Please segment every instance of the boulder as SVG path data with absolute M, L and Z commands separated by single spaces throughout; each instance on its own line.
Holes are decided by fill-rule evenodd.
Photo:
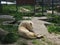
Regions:
M 6 15 L 0 15 L 0 19 L 7 20 L 14 20 L 16 19 L 12 17 L 14 16 Z
M 0 21 L 1 19 L 0 23 L 2 20 L 2 24 L 7 25 L 11 23 L 12 23 L 16 22 L 14 17 L 10 15 L 0 15 Z

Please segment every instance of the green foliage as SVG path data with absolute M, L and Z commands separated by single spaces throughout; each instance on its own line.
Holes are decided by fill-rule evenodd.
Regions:
M 18 29 L 18 27 L 13 25 L 0 25 L 0 29 L 1 28 L 9 32 L 11 32 L 16 33 Z
M 24 12 L 20 13 L 22 12 L 19 13 L 23 16 L 28 16 L 29 17 L 34 15 L 34 13 L 22 13 Z
M 18 22 L 18 20 L 22 20 L 22 13 L 17 12 L 13 14 L 10 15 L 14 16 L 14 17 Z
M 32 43 L 36 45 L 40 45 L 40 41 L 39 43 L 38 40 L 33 40 Z
M 22 16 L 36 16 L 38 17 L 43 15 L 38 13 L 37 15 L 34 14 L 34 6 L 32 5 L 22 5 L 17 7 L 19 11 L 20 10 L 20 6 L 21 7 L 25 8 L 32 11 L 28 13 L 22 13 L 24 12 L 20 13 L 22 12 L 16 12 L 16 5 L 3 5 L 3 10 L 2 14 L 6 14 L 13 15 L 16 19 L 17 20 L 21 20 L 22 18 Z M 41 8 L 41 7 L 40 6 L 40 8 Z
M 45 44 L 50 45 L 56 45 L 56 44 L 51 42 L 50 40 L 45 37 L 40 40 L 38 39 L 33 40 L 32 43 L 34 45 L 47 45 Z
M 2 10 L 3 8 L 2 12 L 3 10 L 2 14 L 8 14 L 14 16 L 14 19 L 15 17 L 17 21 L 22 19 L 22 14 L 17 12 L 16 11 L 16 5 L 3 5 L 3 6 Z
M 50 25 L 48 26 L 47 27 L 49 32 L 52 33 L 52 32 L 56 33 L 60 33 L 60 26 L 54 25 Z
M 2 12 L 3 10 L 2 14 L 12 14 L 16 12 L 16 6 L 14 5 L 3 5 L 2 8 L 3 6 L 2 10 L 3 8 Z
M 57 26 L 60 25 L 60 16 L 56 15 L 49 14 L 47 15 L 48 19 L 47 21 L 54 23 L 53 25 L 48 25 L 48 30 L 51 34 L 53 32 L 56 33 L 60 33 L 60 26 Z M 56 25 L 57 23 L 58 25 Z
M 33 16 L 38 17 L 44 16 L 46 15 L 42 15 L 42 11 L 41 13 L 35 13 L 35 15 Z
M 13 33 L 9 33 L 2 39 L 2 43 L 6 43 L 5 44 L 9 43 L 13 43 L 17 41 L 18 37 L 19 36 Z
M 38 17 L 45 16 L 41 14 L 43 13 L 35 13 L 37 14 L 33 13 L 21 13 L 20 11 L 20 15 L 25 16 L 31 17 L 32 16 Z
M 60 24 L 60 16 L 56 15 L 48 15 L 47 18 L 48 16 L 48 20 L 47 21 L 58 24 Z

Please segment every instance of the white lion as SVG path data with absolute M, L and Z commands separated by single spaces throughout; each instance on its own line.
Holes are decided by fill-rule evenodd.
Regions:
M 33 22 L 28 20 L 29 21 L 23 21 L 19 24 L 18 31 L 19 35 L 23 36 L 24 37 L 33 39 L 34 38 L 40 38 L 44 36 L 39 36 L 33 32 Z

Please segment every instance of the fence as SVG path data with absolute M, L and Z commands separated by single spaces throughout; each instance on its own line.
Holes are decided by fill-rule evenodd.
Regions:
M 59 13 L 59 12 L 55 12 L 57 7 L 58 8 L 60 6 L 60 1 L 59 0 L 49 0 L 49 1 L 48 0 L 29 0 L 27 1 L 27 0 L 16 0 L 16 5 L 14 5 L 15 6 L 15 11 L 19 11 L 23 13 L 24 16 L 28 11 L 29 15 L 47 15 L 48 13 L 54 14 L 54 13 Z M 1 6 L 1 1 L 0 1 L 0 6 Z M 6 10 L 10 10 L 10 8 Z M 6 6 L 9 6 L 8 4 Z M 0 7 L 1 9 L 3 8 Z M 22 12 L 21 10 L 23 10 Z M 6 13 L 8 13 L 8 11 Z M 11 10 L 13 10 L 11 9 Z M 11 5 L 10 6 L 11 6 Z M 3 7 L 4 8 L 4 7 Z M 4 9 L 3 9 L 4 10 Z M 31 11 L 30 10 L 31 10 Z M 1 11 L 0 11 L 1 12 Z M 11 12 L 12 12 L 12 11 Z M 25 12 L 24 12 L 25 11 Z M 30 11 L 30 12 L 29 12 Z

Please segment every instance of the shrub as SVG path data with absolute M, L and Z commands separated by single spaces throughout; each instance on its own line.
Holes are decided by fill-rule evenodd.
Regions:
M 48 31 L 48 32 L 52 33 L 52 32 L 56 33 L 60 33 L 60 26 L 54 25 L 49 25 L 48 27 L 47 25 Z
M 0 25 L 0 29 L 1 28 L 11 33 L 12 32 L 13 33 L 17 33 L 18 27 L 19 26 L 11 25 Z
M 6 44 L 11 43 L 13 43 L 17 41 L 18 37 L 19 36 L 13 33 L 11 33 L 7 34 L 2 40 L 2 43 Z
M 14 13 L 16 14 L 10 14 L 13 15 L 16 20 L 19 21 L 17 20 L 22 20 L 22 13 L 16 12 Z

